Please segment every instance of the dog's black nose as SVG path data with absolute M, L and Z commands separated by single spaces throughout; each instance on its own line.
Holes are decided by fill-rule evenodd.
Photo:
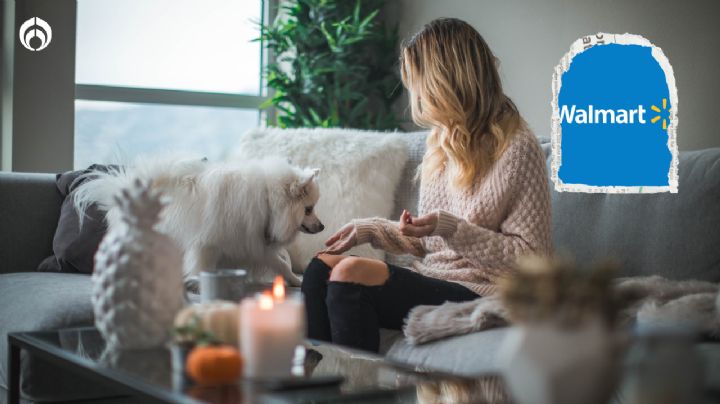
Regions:
M 324 230 L 325 226 L 321 223 L 319 227 L 319 232 L 322 232 Z

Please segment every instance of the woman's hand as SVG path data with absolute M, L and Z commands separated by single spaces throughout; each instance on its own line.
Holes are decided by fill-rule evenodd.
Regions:
M 317 253 L 317 255 L 322 254 L 330 254 L 334 255 L 341 254 L 353 247 L 357 244 L 357 232 L 353 223 L 348 223 L 339 230 L 336 233 L 326 240 L 325 244 L 327 248 Z
M 431 213 L 421 217 L 414 218 L 410 213 L 403 209 L 399 222 L 399 227 L 402 234 L 407 236 L 422 237 L 431 235 L 434 231 L 437 225 L 438 217 L 437 213 Z

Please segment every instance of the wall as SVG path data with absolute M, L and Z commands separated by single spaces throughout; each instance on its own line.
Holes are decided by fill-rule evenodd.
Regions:
M 513 99 L 538 136 L 550 136 L 551 96 L 551 79 L 553 71 L 559 60 L 568 50 L 571 43 L 583 35 L 599 32 L 622 33 L 628 32 L 642 35 L 663 49 L 675 71 L 679 99 L 678 118 L 678 142 L 680 150 L 688 150 L 720 146 L 720 130 L 718 123 L 720 88 L 720 0 L 635 0 L 631 1 L 611 0 L 510 0 L 506 1 L 476 0 L 398 0 L 388 15 L 397 15 L 401 37 L 406 37 L 421 28 L 423 24 L 437 17 L 454 17 L 461 18 L 472 24 L 485 38 L 501 62 L 501 71 L 506 91 Z
M 10 171 L 12 160 L 12 102 L 13 80 L 14 46 L 13 40 L 15 37 L 13 33 L 15 29 L 14 21 L 15 11 L 15 4 L 14 0 L 2 0 L 0 6 L 0 75 L 0 171 Z
M 73 169 L 74 128 L 75 68 L 75 34 L 76 0 L 17 0 L 15 6 L 15 26 L 19 27 L 29 18 L 37 16 L 48 22 L 52 29 L 52 40 L 49 46 L 41 51 L 33 52 L 25 49 L 17 38 L 17 32 L 13 31 L 14 53 L 14 70 L 12 148 L 12 170 L 31 172 L 57 172 Z

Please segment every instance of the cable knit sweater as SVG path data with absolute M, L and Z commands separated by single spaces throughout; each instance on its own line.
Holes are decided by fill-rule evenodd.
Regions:
M 369 242 L 372 246 L 394 254 L 411 254 L 423 259 L 414 261 L 411 269 L 427 276 L 459 283 L 480 295 L 495 293 L 497 281 L 511 271 L 518 256 L 528 253 L 548 254 L 552 251 L 550 214 L 550 196 L 544 154 L 535 136 L 529 129 L 517 133 L 507 148 L 486 174 L 468 189 L 455 191 L 450 185 L 446 169 L 442 169 L 420 185 L 419 216 L 435 211 L 439 220 L 432 235 L 421 238 L 406 236 L 401 233 L 397 222 L 378 217 L 354 220 L 358 244 Z

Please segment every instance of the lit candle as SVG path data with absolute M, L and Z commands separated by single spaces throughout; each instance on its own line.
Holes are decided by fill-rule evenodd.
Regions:
M 283 301 L 285 297 L 285 288 L 283 278 L 280 276 L 276 276 L 273 283 L 272 293 L 275 300 L 278 301 Z
M 241 322 L 240 331 L 241 349 L 245 362 L 245 375 L 250 378 L 270 378 L 287 377 L 291 375 L 292 361 L 296 347 L 301 344 L 304 333 L 304 310 L 302 298 L 286 298 L 284 285 L 281 277 L 277 277 L 272 288 L 272 293 L 268 291 L 254 298 L 247 298 L 242 301 L 240 312 Z

